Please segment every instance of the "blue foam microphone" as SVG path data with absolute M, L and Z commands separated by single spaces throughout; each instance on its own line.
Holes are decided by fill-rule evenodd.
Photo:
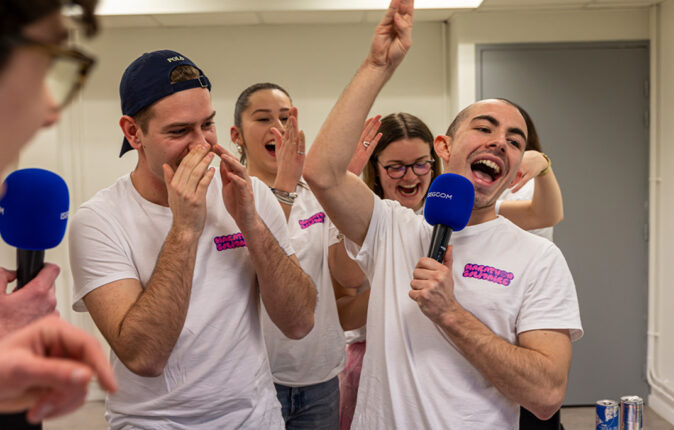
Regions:
M 432 258 L 442 263 L 444 259 L 452 232 L 461 230 L 465 227 L 469 220 L 473 209 L 475 194 L 474 188 L 471 182 L 463 176 L 451 173 L 447 173 L 437 176 L 430 186 L 426 199 L 424 211 L 425 218 L 428 223 L 434 226 L 428 257 Z
M 69 211 L 69 195 L 66 183 L 59 175 L 45 169 L 29 168 L 12 172 L 4 181 L 5 193 L 0 200 L 0 234 L 5 242 L 17 248 L 17 288 L 20 288 L 35 277 L 44 266 L 44 251 L 58 245 L 64 237 Z

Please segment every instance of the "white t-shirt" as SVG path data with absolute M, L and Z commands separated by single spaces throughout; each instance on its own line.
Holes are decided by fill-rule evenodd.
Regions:
M 296 188 L 297 195 L 288 220 L 288 230 L 291 242 L 302 268 L 313 280 L 317 290 L 317 302 L 314 315 L 314 327 L 308 335 L 299 340 L 288 339 L 271 321 L 267 313 L 263 311 L 262 326 L 274 382 L 287 386 L 305 386 L 324 382 L 333 378 L 343 369 L 345 362 L 345 338 L 340 323 L 328 263 L 328 247 L 338 241 L 329 219 L 310 190 L 302 185 Z
M 408 295 L 413 270 L 419 259 L 427 254 L 433 228 L 422 217 L 392 201 L 384 201 L 375 197 L 372 219 L 362 248 L 347 240 L 349 250 L 363 268 L 372 286 L 367 323 L 367 346 L 352 429 L 518 429 L 519 406 L 501 395 L 460 353 L 441 329 L 428 319 Z M 523 231 L 502 217 L 452 234 L 455 297 L 459 303 L 499 336 L 516 345 L 518 332 L 540 329 L 569 329 L 573 341 L 582 335 L 578 304 L 572 277 L 560 251 L 553 243 Z
M 162 374 L 157 377 L 141 377 L 128 370 L 111 350 L 111 362 L 119 384 L 119 392 L 107 398 L 106 418 L 112 429 L 239 429 L 284 428 L 283 422 L 265 351 L 259 319 L 259 296 L 254 287 L 255 272 L 239 228 L 224 206 L 221 193 L 222 185 L 220 178 L 216 174 L 207 192 L 207 220 L 198 244 L 189 307 L 183 328 Z M 87 311 L 82 298 L 94 289 L 120 279 L 138 279 L 144 287 L 150 279 L 160 251 L 172 223 L 172 214 L 169 208 L 154 204 L 141 197 L 132 184 L 129 175 L 125 175 L 82 205 L 73 218 L 70 235 L 70 255 L 75 287 L 74 310 Z M 282 211 L 269 189 L 261 182 L 252 178 L 256 210 L 287 254 L 292 254 Z
M 514 193 L 510 189 L 506 189 L 501 195 L 495 205 L 496 213 L 499 214 L 500 208 L 503 201 L 514 201 L 531 200 L 533 197 L 535 186 L 535 180 L 529 180 L 521 189 Z M 553 242 L 553 235 L 554 227 L 546 227 L 544 228 L 528 230 L 529 232 L 545 238 Z

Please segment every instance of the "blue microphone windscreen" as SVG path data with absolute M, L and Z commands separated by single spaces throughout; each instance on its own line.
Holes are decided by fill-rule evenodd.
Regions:
M 474 201 L 474 188 L 471 182 L 463 176 L 451 173 L 447 173 L 437 176 L 430 186 L 426 199 L 424 213 L 426 219 L 429 224 L 434 225 L 439 224 L 451 227 L 453 231 L 458 231 L 463 229 L 469 221 L 472 212 Z
M 60 176 L 47 170 L 32 168 L 14 171 L 5 179 L 5 193 L 0 200 L 0 234 L 5 242 L 12 246 L 27 250 L 42 250 L 56 247 L 61 241 L 65 233 L 69 208 L 69 195 L 66 183 Z

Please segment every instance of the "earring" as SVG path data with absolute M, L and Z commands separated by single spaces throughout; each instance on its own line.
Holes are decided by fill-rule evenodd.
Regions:
M 238 144 L 235 144 L 237 150 L 240 155 L 243 154 L 243 149 L 242 145 Z

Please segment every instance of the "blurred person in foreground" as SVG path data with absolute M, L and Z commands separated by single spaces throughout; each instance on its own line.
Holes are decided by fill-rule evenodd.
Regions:
M 113 373 L 98 343 L 93 337 L 61 320 L 56 316 L 55 280 L 59 273 L 58 266 L 47 263 L 37 276 L 20 290 L 7 293 L 8 285 L 17 278 L 14 271 L 0 268 L 0 283 L 4 287 L 0 297 L 0 413 L 28 411 L 27 419 L 32 422 L 65 414 L 79 407 L 85 400 L 90 380 L 95 374 L 104 389 L 112 392 L 117 389 Z M 66 45 L 68 26 L 61 8 L 67 3 L 81 6 L 80 24 L 89 37 L 97 30 L 93 11 L 96 0 L 59 1 L 55 0 L 5 0 L 0 5 L 0 127 L 3 133 L 0 139 L 0 170 L 4 170 L 18 155 L 20 150 L 40 128 L 50 126 L 58 120 L 61 109 L 76 95 L 93 63 L 93 59 Z M 22 414 L 0 416 L 0 428 L 16 428 L 14 423 L 26 422 Z

